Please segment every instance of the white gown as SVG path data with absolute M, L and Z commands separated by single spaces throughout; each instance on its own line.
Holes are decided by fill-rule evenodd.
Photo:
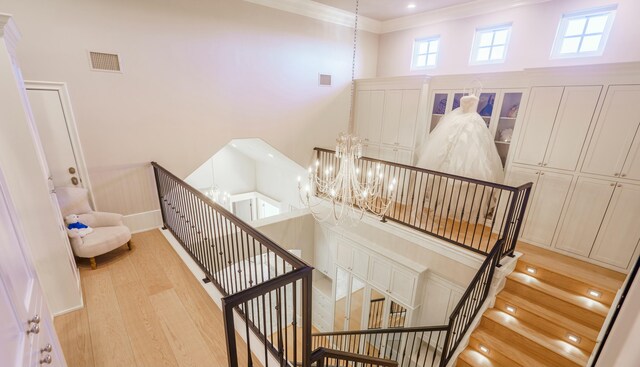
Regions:
M 483 119 L 476 111 L 479 99 L 475 96 L 466 96 L 461 98 L 460 107 L 443 116 L 422 146 L 418 159 L 417 166 L 434 171 L 501 184 L 504 179 L 504 170 L 492 136 Z M 476 223 L 492 217 L 495 208 L 497 193 L 487 189 L 484 185 L 469 184 L 459 180 L 442 180 L 435 176 L 431 176 L 421 187 L 429 195 L 437 196 L 437 198 L 428 198 L 430 208 L 446 206 L 449 217 L 457 221 Z M 437 205 L 432 203 L 437 199 Z
M 460 102 L 461 106 L 442 117 L 423 145 L 418 158 L 417 166 L 430 170 L 497 183 L 502 183 L 504 179 L 504 170 L 492 136 L 483 119 L 476 111 L 479 99 L 475 96 L 463 96 Z

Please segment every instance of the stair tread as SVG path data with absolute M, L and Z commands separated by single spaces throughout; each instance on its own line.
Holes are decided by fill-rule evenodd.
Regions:
M 550 270 L 554 272 L 607 290 L 614 293 L 621 287 L 626 277 L 625 274 L 608 269 L 592 264 L 536 246 L 525 243 L 519 241 L 517 245 L 517 251 L 523 253 L 521 260 Z
M 513 366 L 507 366 L 500 364 L 479 352 L 468 347 L 457 357 L 469 365 L 475 367 L 515 367 Z
M 492 333 L 480 326 L 472 333 L 471 337 L 490 346 L 494 349 L 499 350 L 502 355 L 507 356 L 516 363 L 518 363 L 523 366 L 530 367 L 547 367 L 544 363 L 540 362 L 526 351 L 519 348 L 492 335 Z M 513 365 L 508 367 L 514 367 Z
M 556 287 L 529 275 L 517 271 L 510 274 L 507 278 L 524 285 L 545 293 L 551 296 L 567 302 L 584 309 L 588 310 L 601 316 L 606 317 L 610 308 L 599 302 L 584 296 L 579 295 Z
M 580 366 L 585 366 L 590 356 L 586 352 L 575 346 L 562 340 L 551 337 L 543 333 L 512 316 L 506 313 L 496 309 L 488 309 L 483 316 L 525 337 L 529 340 L 567 359 Z
M 496 296 L 506 302 L 515 306 L 525 309 L 538 316 L 568 329 L 576 333 L 581 336 L 589 339 L 595 341 L 599 333 L 599 331 L 587 325 L 583 324 L 557 312 L 514 294 L 506 290 L 504 290 Z M 516 312 L 516 318 L 518 317 Z

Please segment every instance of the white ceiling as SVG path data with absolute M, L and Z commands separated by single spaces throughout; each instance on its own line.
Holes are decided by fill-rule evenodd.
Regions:
M 461 4 L 473 2 L 473 0 L 359 0 L 359 14 L 376 20 L 383 21 L 435 10 Z M 314 1 L 353 13 L 355 12 L 356 0 L 314 0 Z M 406 7 L 410 4 L 416 4 L 415 8 L 411 9 Z

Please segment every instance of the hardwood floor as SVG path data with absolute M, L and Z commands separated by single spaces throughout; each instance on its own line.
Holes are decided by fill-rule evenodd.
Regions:
M 220 310 L 171 247 L 158 229 L 133 235 L 133 250 L 129 252 L 125 246 L 97 258 L 98 270 L 91 270 L 88 261 L 79 263 L 85 304 L 85 308 L 55 318 L 55 325 L 69 367 L 196 366 L 227 366 L 227 359 L 222 314 Z M 239 353 L 240 365 L 247 365 L 246 355 Z M 242 350 L 247 347 L 237 335 L 238 349 Z

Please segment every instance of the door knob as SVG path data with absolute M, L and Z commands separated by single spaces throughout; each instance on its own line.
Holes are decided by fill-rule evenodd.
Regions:
M 68 171 L 70 174 L 74 174 L 76 173 L 76 169 L 73 167 L 69 167 Z
M 40 352 L 43 353 L 47 352 L 48 353 L 52 352 L 52 345 L 49 343 L 47 343 L 44 347 L 40 349 Z
M 78 178 L 74 177 L 73 178 L 72 176 L 71 181 L 73 185 L 78 185 L 79 181 Z
M 41 364 L 50 364 L 52 363 L 52 359 L 51 355 L 46 355 L 38 362 Z
M 27 330 L 27 334 L 38 334 L 40 331 L 39 325 L 37 324 L 33 324 L 30 329 Z

